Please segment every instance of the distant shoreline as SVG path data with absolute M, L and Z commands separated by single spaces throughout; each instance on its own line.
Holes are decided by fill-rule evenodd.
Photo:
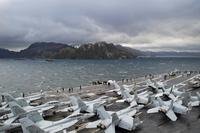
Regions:
M 93 58 L 95 59 L 89 58 L 73 58 L 75 59 L 71 58 L 36 58 L 20 57 L 5 57 L 1 58 L 0 56 L 0 59 L 6 59 L 21 60 L 44 60 L 48 61 L 61 60 L 101 60 L 99 61 L 104 60 L 133 60 L 139 58 L 200 58 L 200 56 L 138 56 L 134 58 L 130 58 L 122 59 L 124 58 L 120 59 L 100 59 L 96 58 L 98 59 Z
M 143 51 L 122 46 L 111 43 L 103 42 L 80 44 L 78 46 L 74 46 L 66 44 L 53 42 L 38 42 L 31 44 L 29 47 L 22 50 L 18 52 L 10 51 L 6 49 L 1 49 L 0 47 L 0 58 L 9 58 L 22 59 L 26 58 L 31 59 L 45 59 L 51 61 L 49 60 L 56 59 L 76 59 L 80 60 L 85 59 L 111 60 L 116 59 L 133 59 L 143 57 L 148 58 L 152 57 L 157 58 L 167 58 L 171 57 L 176 58 L 191 58 L 195 57 L 196 58 L 200 58 L 200 52 L 187 52 L 165 51 L 156 52 L 148 51 Z

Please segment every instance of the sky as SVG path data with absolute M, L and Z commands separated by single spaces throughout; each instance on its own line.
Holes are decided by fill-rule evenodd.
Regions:
M 123 45 L 141 50 L 162 51 L 200 51 L 200 0 L 0 0 L 0 48 L 7 48 L 13 50 L 20 50 L 35 42 L 42 41 L 50 41 L 70 44 L 77 43 L 83 43 L 101 41 L 105 41 Z

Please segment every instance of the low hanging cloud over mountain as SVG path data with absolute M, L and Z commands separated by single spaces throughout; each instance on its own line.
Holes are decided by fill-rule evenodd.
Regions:
M 92 0 L 0 0 L 0 47 L 4 48 L 17 49 L 27 47 L 28 44 L 39 41 L 49 41 L 69 43 L 79 43 L 101 41 L 105 41 L 112 42 L 139 49 L 146 50 L 163 51 L 167 50 L 186 51 L 200 51 L 200 0 L 117 0 L 102 0 L 98 1 Z

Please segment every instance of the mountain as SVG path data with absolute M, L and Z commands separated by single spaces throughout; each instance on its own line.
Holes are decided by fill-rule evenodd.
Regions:
M 130 59 L 135 58 L 139 56 L 146 57 L 200 57 L 200 52 L 181 52 L 167 51 L 169 52 L 162 51 L 158 52 L 146 51 L 142 51 L 119 45 L 114 45 L 113 43 L 101 42 L 91 43 L 79 44 L 76 46 L 69 45 L 61 43 L 51 42 L 37 42 L 32 44 L 27 48 L 18 52 L 10 51 L 6 49 L 0 49 L 0 58 L 32 58 L 53 59 Z
M 17 56 L 17 52 L 9 51 L 10 50 L 0 48 L 0 58 L 13 58 Z
M 142 51 L 128 47 L 123 46 L 119 45 L 117 45 L 118 48 L 124 51 L 127 51 L 138 56 L 142 56 L 144 53 Z
M 20 52 L 20 57 L 25 58 L 65 58 L 69 57 L 70 50 L 71 51 L 72 51 L 76 48 L 74 48 L 65 44 L 52 42 L 36 42 L 38 43 L 34 43 L 29 46 L 29 47 L 25 49 L 20 51 L 19 54 Z M 69 52 L 66 52 L 67 51 Z
M 137 57 L 137 54 L 134 53 L 124 48 L 123 50 L 122 46 L 116 45 L 114 45 L 113 43 L 99 42 L 98 42 L 93 44 L 92 43 L 86 44 L 81 45 L 80 47 L 76 49 L 76 57 L 80 59 L 84 58 L 89 59 L 128 59 Z
M 7 50 L 0 51 L 0 56 L 2 53 L 2 57 L 1 55 L 0 58 L 34 58 L 53 59 L 129 59 L 137 57 L 138 55 L 129 49 L 121 46 L 112 44 L 113 43 L 101 42 L 82 44 L 80 44 L 79 47 L 71 46 L 66 44 L 51 42 L 37 42 L 32 44 L 27 48 L 18 52 L 14 52 Z

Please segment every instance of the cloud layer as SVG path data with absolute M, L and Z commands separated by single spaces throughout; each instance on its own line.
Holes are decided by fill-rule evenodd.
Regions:
M 0 47 L 13 49 L 17 49 L 25 47 L 29 44 L 38 41 L 54 41 L 68 43 L 72 43 L 102 41 L 112 42 L 144 50 L 152 50 L 156 51 L 163 50 L 192 51 L 200 51 L 200 0 L 172 0 L 174 1 L 166 0 L 102 0 L 98 1 L 92 0 L 26 0 L 0 0 Z

